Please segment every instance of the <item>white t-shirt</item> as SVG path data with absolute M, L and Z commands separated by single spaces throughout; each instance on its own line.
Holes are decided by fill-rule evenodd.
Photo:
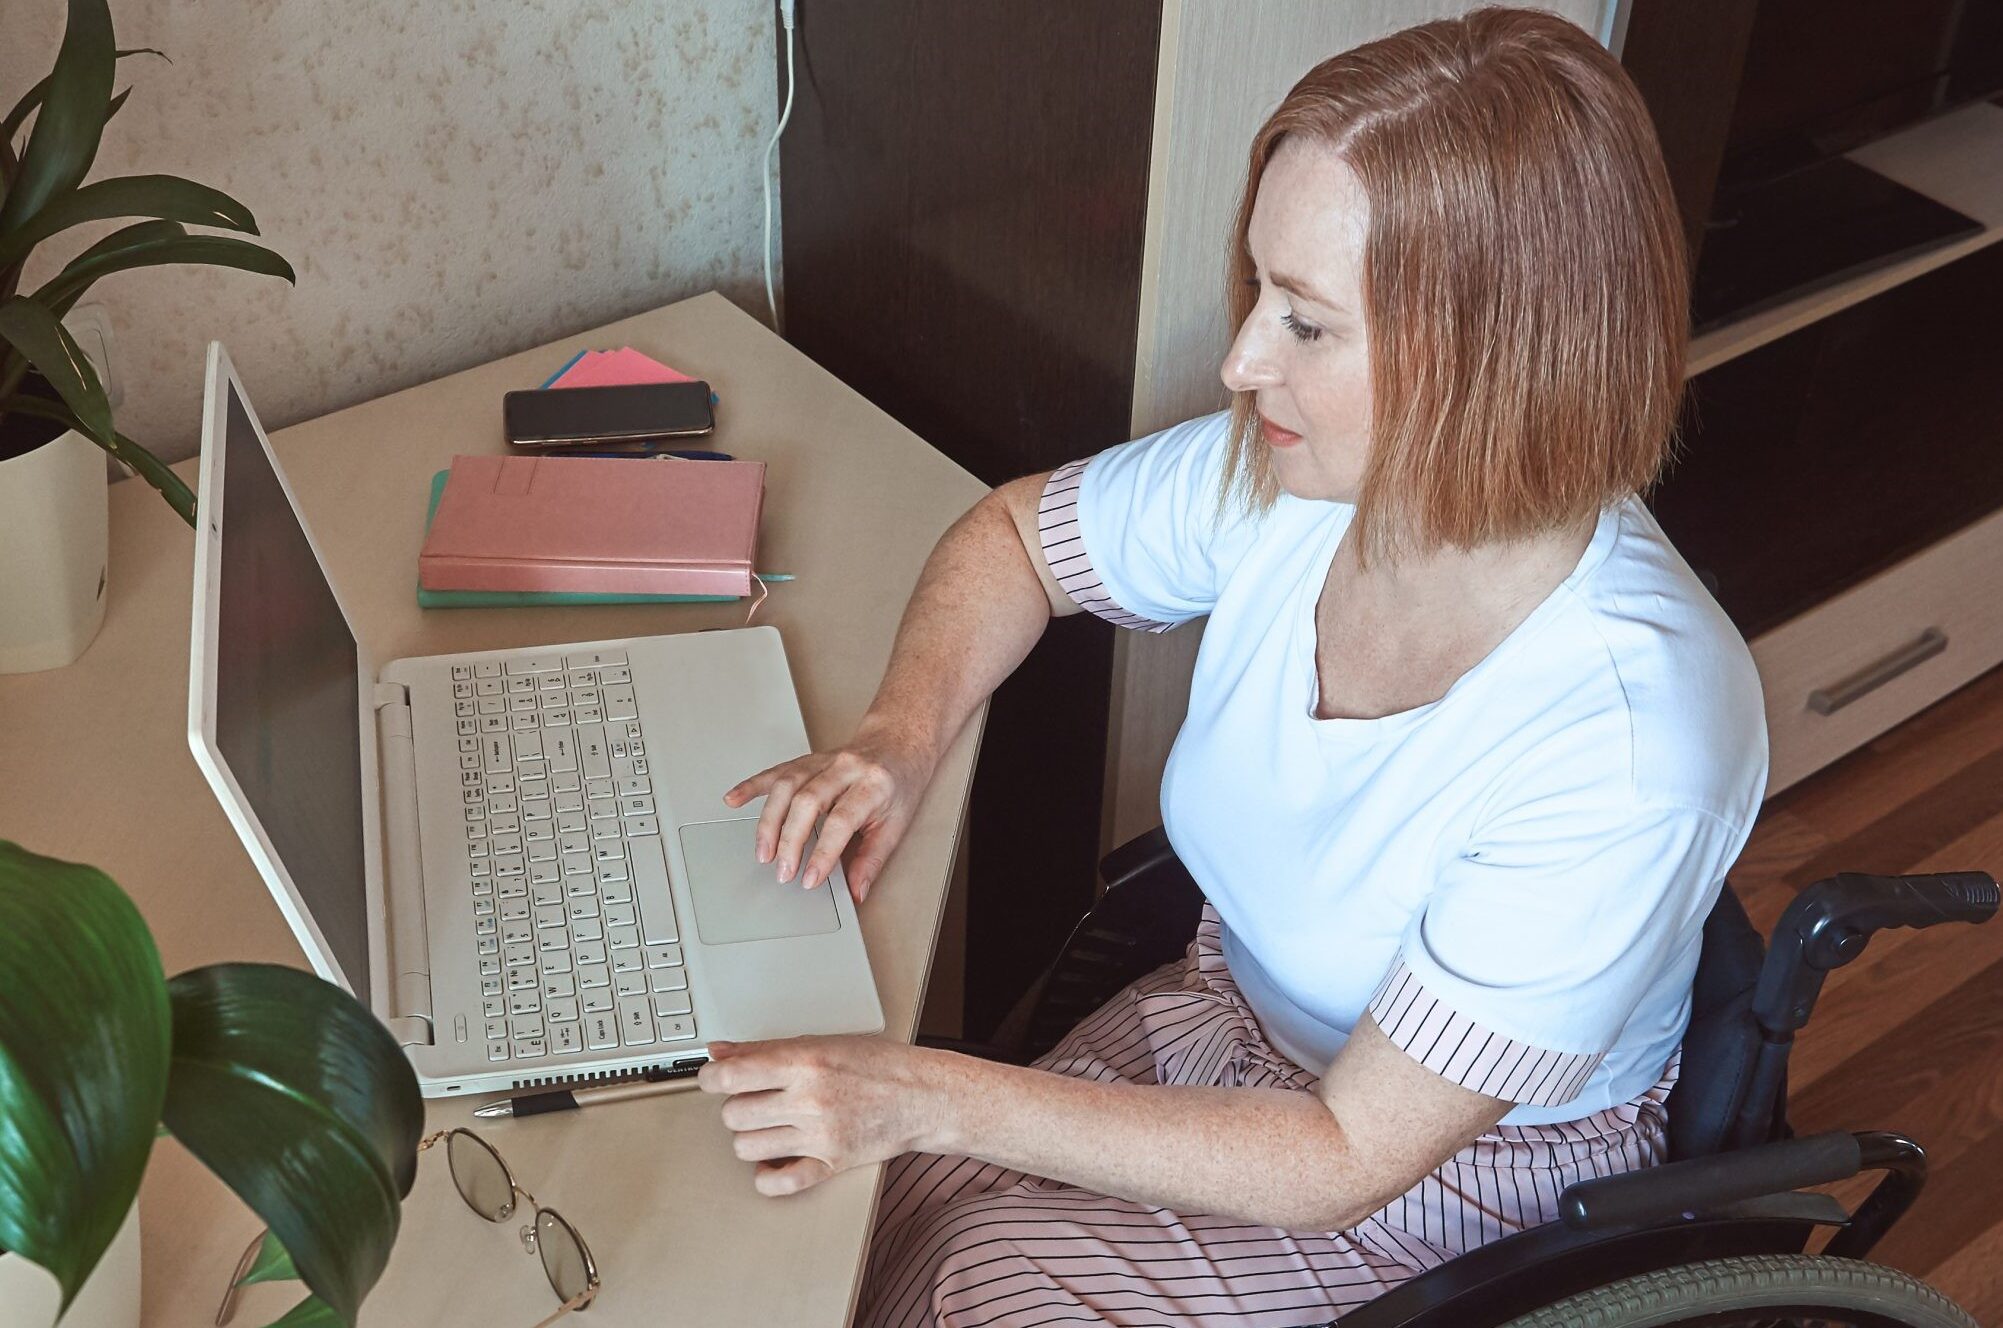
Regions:
M 1639 1096 L 1659 1079 L 1683 1034 L 1704 919 L 1749 832 L 1767 781 L 1767 748 L 1760 685 L 1745 643 L 1637 498 L 1604 510 L 1577 568 L 1501 644 L 1432 703 L 1377 719 L 1317 719 L 1314 612 L 1327 570 L 1355 507 L 1283 496 L 1261 517 L 1216 504 L 1229 417 L 1216 414 L 1110 450 L 1057 471 L 1043 497 L 1043 547 L 1062 585 L 1084 607 L 1125 626 L 1158 631 L 1207 613 L 1188 709 L 1163 777 L 1162 812 L 1169 839 L 1223 920 L 1225 960 L 1271 1042 L 1298 1063 L 1321 1074 L 1366 1010 L 1395 1043 L 1444 1078 L 1518 1104 L 1506 1124 L 1571 1121 Z

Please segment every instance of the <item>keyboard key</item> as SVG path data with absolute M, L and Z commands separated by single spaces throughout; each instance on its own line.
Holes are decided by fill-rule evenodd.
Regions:
M 591 707 L 595 708 L 603 706 L 603 696 L 601 691 L 595 687 L 586 686 L 582 687 L 574 687 L 571 694 L 574 706 L 581 708 Z
M 553 809 L 551 800 L 546 797 L 534 798 L 523 796 L 521 804 L 521 813 L 526 822 L 549 823 L 553 821 Z
M 581 768 L 586 779 L 610 777 L 609 754 L 606 747 L 606 735 L 602 724 L 594 722 L 588 723 L 581 720 L 578 731 L 578 742 Z
M 545 733 L 545 750 L 552 772 L 573 772 L 579 769 L 575 735 L 567 729 L 559 728 Z
M 523 675 L 507 678 L 507 693 L 512 694 L 520 694 L 533 695 L 536 690 L 536 682 L 532 676 Z
M 456 681 L 462 681 L 470 679 L 473 675 L 471 666 L 463 664 L 451 665 L 451 677 Z
M 580 809 L 576 811 L 568 811 L 558 810 L 556 817 L 556 829 L 559 835 L 570 834 L 583 834 L 587 829 L 587 822 Z
M 523 845 L 519 833 L 494 834 L 491 841 L 491 849 L 497 859 L 505 855 L 520 855 L 523 851 Z M 512 797 L 506 800 L 512 803 Z M 490 816 L 492 810 L 490 805 Z
M 484 1033 L 485 1038 L 490 1041 L 504 1039 L 508 1036 L 508 1022 L 502 1018 L 489 1018 L 485 1020 Z
M 640 795 L 636 796 L 624 796 L 619 799 L 620 814 L 624 817 L 635 816 L 653 816 L 657 814 L 656 806 L 651 796 Z
M 603 924 L 598 918 L 572 919 L 571 932 L 574 940 L 581 942 L 600 942 L 604 940 Z
M 592 870 L 592 861 L 590 855 L 583 851 L 566 851 L 561 855 L 562 870 L 565 875 L 589 875 Z
M 496 974 L 496 976 L 484 977 L 481 984 L 483 997 L 495 997 L 502 994 L 504 987 L 504 980 Z
M 617 996 L 623 998 L 644 996 L 647 992 L 647 983 L 643 974 L 635 972 L 614 972 L 614 986 Z
M 574 709 L 573 713 L 577 724 L 581 726 L 588 725 L 598 725 L 604 718 L 602 707 L 592 706 L 588 707 L 580 706 Z
M 505 670 L 508 675 L 559 672 L 563 666 L 556 655 L 531 654 L 505 660 Z
M 480 732 L 484 735 L 504 734 L 509 730 L 506 714 L 487 714 L 479 717 L 478 723 Z
M 527 885 L 524 878 L 512 878 L 499 881 L 498 896 L 503 899 L 512 898 L 525 898 L 527 894 Z
M 478 712 L 475 701 L 471 698 L 455 699 L 454 708 L 456 718 L 466 718 L 476 716 Z
M 589 831 L 594 841 L 609 840 L 617 841 L 620 837 L 619 822 L 614 818 L 609 817 L 604 819 L 587 822 Z
M 611 952 L 612 966 L 616 977 L 630 975 L 644 988 L 644 979 L 640 976 L 642 972 L 642 961 L 637 947 L 630 949 L 616 949 Z
M 533 969 L 509 969 L 506 978 L 506 986 L 511 995 L 517 995 L 525 991 L 533 993 L 536 986 L 536 975 Z
M 652 1044 L 656 1041 L 655 1024 L 645 1000 L 637 999 L 621 999 L 618 1005 L 618 1020 L 623 1042 L 628 1046 Z
M 527 841 L 527 859 L 532 864 L 542 863 L 554 865 L 558 859 L 553 830 L 543 827 L 540 832 L 536 824 L 532 823 L 524 832 L 524 837 Z
M 625 665 L 629 663 L 628 657 L 624 649 L 614 648 L 567 653 L 564 657 L 564 666 L 571 669 L 600 668 L 606 665 Z
M 531 1059 L 543 1057 L 547 1054 L 546 1043 L 540 1039 L 532 1040 L 514 1040 L 511 1045 L 515 1058 L 520 1059 Z
M 645 950 L 646 965 L 650 968 L 679 967 L 683 964 L 683 955 L 679 945 L 671 944 L 649 944 Z
M 631 928 L 637 926 L 637 915 L 635 907 L 630 901 L 615 903 L 606 903 L 603 913 L 603 921 L 608 927 Z
M 566 675 L 568 684 L 571 688 L 594 687 L 599 683 L 599 673 L 594 667 L 585 669 L 572 669 Z
M 545 1033 L 544 1021 L 539 1013 L 513 1017 L 509 1022 L 510 1034 L 517 1039 L 541 1039 Z
M 652 991 L 661 992 L 686 990 L 687 984 L 686 969 L 654 969 L 649 974 L 649 984 Z
M 595 1013 L 610 1013 L 615 1007 L 615 998 L 610 988 L 601 988 L 582 990 L 580 1001 L 583 1012 L 587 1015 Z
M 504 714 L 506 710 L 506 703 L 504 698 L 499 696 L 482 696 L 477 699 L 476 704 L 477 713 L 481 716 L 486 717 Z
M 628 926 L 608 926 L 608 943 L 614 951 L 625 950 L 638 950 L 640 942 L 637 928 Z
M 547 691 L 563 692 L 566 687 L 565 678 L 560 674 L 553 673 L 539 676 L 537 681 L 540 690 Z
M 601 900 L 608 904 L 623 903 L 629 902 L 634 898 L 632 882 L 623 876 L 618 880 L 601 879 L 598 884 L 598 893 Z
M 484 772 L 490 776 L 502 774 L 511 770 L 513 765 L 512 749 L 508 737 L 503 734 L 490 733 L 483 736 L 481 743 Z
M 538 719 L 536 713 L 517 713 L 509 716 L 510 728 L 516 731 L 532 729 L 537 725 Z
M 657 1017 L 689 1014 L 693 1011 L 690 1001 L 685 992 L 657 993 L 652 996 L 652 1006 Z
M 538 965 L 541 971 L 546 977 L 552 974 L 570 974 L 573 970 L 570 952 L 566 949 L 541 949 L 538 954 Z
M 677 939 L 674 912 L 670 899 L 668 872 L 659 836 L 633 840 L 629 846 L 634 895 L 640 906 L 642 935 L 649 945 L 662 944 Z
M 557 885 L 561 876 L 555 861 L 541 862 L 531 861 L 529 869 L 529 879 L 532 885 L 538 884 Z M 554 857 L 554 848 L 551 844 L 549 851 L 552 858 Z
M 566 908 L 567 915 L 573 923 L 596 917 L 599 910 L 596 895 L 585 895 L 568 900 Z
M 545 1018 L 553 1025 L 561 1023 L 575 1023 L 579 1017 L 578 1001 L 572 997 L 549 998 L 545 992 Z
M 625 684 L 631 682 L 631 676 L 630 669 L 622 664 L 602 667 L 598 670 L 601 684 Z
M 461 717 L 456 720 L 456 733 L 462 740 L 469 737 L 477 737 L 479 730 L 477 719 Z
M 571 942 L 567 929 L 546 929 L 538 932 L 535 944 L 540 953 L 549 953 L 566 950 Z
M 531 916 L 529 902 L 525 898 L 503 900 L 500 905 L 499 915 L 502 922 L 513 922 L 527 919 Z
M 513 754 L 517 760 L 538 759 L 543 758 L 543 735 L 535 732 L 526 732 L 512 735 Z
M 497 1018 L 504 1017 L 506 1012 L 506 1003 L 503 997 L 493 994 L 488 994 L 483 1001 L 483 1013 L 486 1018 Z
M 573 974 L 544 974 L 541 990 L 546 1002 L 554 998 L 575 998 L 576 992 Z
M 557 1055 L 571 1055 L 579 1053 L 584 1049 L 583 1036 L 579 1025 L 574 1022 L 552 1024 L 551 1028 L 550 1045 L 552 1052 Z
M 639 797 L 651 794 L 651 781 L 645 777 L 633 776 L 618 781 L 617 794 L 621 797 Z
M 557 929 L 561 930 L 566 926 L 563 908 L 556 906 L 543 906 L 535 908 L 535 919 L 538 930 Z
M 506 922 L 502 928 L 502 940 L 504 945 L 517 944 L 528 944 L 532 942 L 533 930 L 526 922 Z
M 575 958 L 581 969 L 586 966 L 604 966 L 607 962 L 607 951 L 604 943 L 595 941 L 580 941 L 575 948 Z
M 697 1032 L 695 1022 L 690 1014 L 657 1019 L 657 1030 L 659 1039 L 664 1042 L 691 1040 L 695 1038 Z
M 615 791 L 613 781 L 609 778 L 588 780 L 585 785 L 584 794 L 587 799 L 610 799 L 615 797 Z
M 629 685 L 603 687 L 603 702 L 606 718 L 613 721 L 634 720 L 637 716 L 637 707 L 634 689 Z
M 655 836 L 659 834 L 659 825 L 656 817 L 648 815 L 625 816 L 623 823 L 625 834 L 629 837 L 638 837 Z
M 504 694 L 504 681 L 499 678 L 486 678 L 479 681 L 475 684 L 474 693 L 477 697 L 496 697 Z
M 546 709 L 541 712 L 543 726 L 546 730 L 567 731 L 574 721 L 574 713 L 567 705 Z M 567 702 L 567 696 L 562 698 Z
M 540 992 L 532 985 L 525 989 L 511 993 L 509 997 L 509 1012 L 511 1016 L 533 1013 L 540 1009 Z
M 566 895 L 570 897 L 578 897 L 596 894 L 595 880 L 588 874 L 568 876 L 564 879 Z
M 618 812 L 616 800 L 610 797 L 588 799 L 586 807 L 587 817 L 592 820 L 616 818 Z M 493 799 L 489 798 L 490 813 L 493 808 Z
M 505 1042 L 490 1042 L 487 1046 L 487 1059 L 491 1062 L 505 1062 L 509 1057 L 509 1048 Z
M 604 860 L 595 863 L 595 875 L 601 886 L 623 883 L 629 880 L 630 872 L 624 860 Z
M 536 905 L 549 905 L 560 904 L 563 899 L 563 891 L 560 882 L 553 875 L 548 881 L 535 881 L 531 886 L 531 898 Z
M 616 1014 L 594 1013 L 583 1019 L 583 1028 L 587 1046 L 594 1050 L 612 1049 L 618 1045 L 618 1026 Z

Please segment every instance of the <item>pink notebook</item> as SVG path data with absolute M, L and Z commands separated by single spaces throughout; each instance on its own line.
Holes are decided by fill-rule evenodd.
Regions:
M 420 553 L 419 581 L 428 590 L 525 591 L 749 595 L 765 472 L 764 462 L 652 460 L 621 458 L 469 455 L 454 457 L 449 478 Z

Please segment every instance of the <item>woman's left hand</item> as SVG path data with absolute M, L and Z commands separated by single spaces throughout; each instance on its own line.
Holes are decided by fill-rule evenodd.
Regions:
M 849 1168 L 883 1161 L 909 1151 L 937 1151 L 944 1113 L 947 1077 L 940 1070 L 951 1055 L 875 1037 L 823 1036 L 738 1044 L 723 1042 L 709 1044 L 710 1062 L 700 1070 L 697 1083 L 704 1092 L 727 1095 L 721 1114 L 739 1158 L 760 1163 L 753 1183 L 762 1195 L 784 1195 L 801 1191 Z

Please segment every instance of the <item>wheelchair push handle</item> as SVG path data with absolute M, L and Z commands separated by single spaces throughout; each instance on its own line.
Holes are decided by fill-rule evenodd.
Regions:
M 1826 974 L 1860 956 L 1872 933 L 1886 927 L 1923 928 L 1946 922 L 1983 923 L 1995 915 L 2003 896 L 1994 877 L 1980 871 L 1894 876 L 1842 873 L 1807 888 L 1790 904 L 1773 933 L 1771 949 L 1756 988 L 1753 1012 L 1770 1039 L 1790 1037 L 1804 1025 Z

